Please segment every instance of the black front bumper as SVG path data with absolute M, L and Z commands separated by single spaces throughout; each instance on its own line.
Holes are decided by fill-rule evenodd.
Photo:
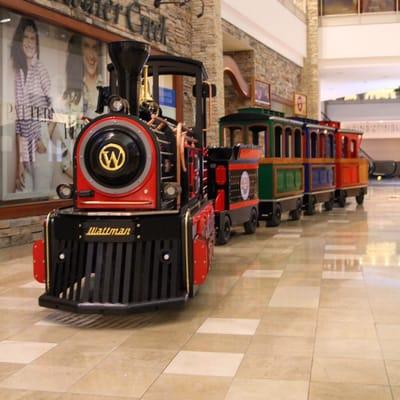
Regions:
M 187 247 L 184 232 L 184 219 L 181 214 L 168 214 L 132 216 L 132 217 L 113 215 L 99 217 L 95 215 L 60 211 L 50 217 L 46 235 L 47 282 L 46 291 L 39 299 L 39 305 L 46 307 L 79 313 L 98 313 L 121 314 L 181 304 L 187 301 L 191 279 L 189 268 L 185 263 Z
M 141 312 L 171 307 L 177 307 L 186 303 L 188 296 L 186 295 L 176 298 L 168 298 L 170 299 L 151 301 L 147 302 L 123 304 L 119 303 L 81 303 L 73 301 L 69 301 L 45 294 L 39 297 L 39 306 L 50 308 L 81 314 L 128 314 L 137 312 Z

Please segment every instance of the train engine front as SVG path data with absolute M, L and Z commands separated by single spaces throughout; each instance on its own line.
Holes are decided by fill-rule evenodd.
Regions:
M 62 185 L 57 189 L 62 198 L 73 197 L 73 207 L 56 210 L 50 213 L 45 221 L 44 242 L 34 243 L 34 274 L 38 280 L 46 283 L 46 292 L 38 299 L 41 306 L 83 313 L 127 313 L 137 310 L 185 302 L 205 280 L 210 266 L 214 242 L 214 216 L 212 204 L 206 199 L 207 188 L 204 139 L 206 99 L 204 68 L 200 62 L 172 56 L 149 56 L 149 45 L 140 42 L 124 41 L 109 44 L 109 52 L 112 62 L 110 87 L 100 91 L 100 96 L 109 108 L 109 112 L 91 121 L 80 133 L 74 147 L 74 185 Z M 159 86 L 158 77 L 165 74 L 195 78 L 194 93 L 196 105 L 196 124 L 191 128 L 163 116 L 157 105 Z M 153 80 L 154 104 L 139 102 L 143 67 L 146 62 Z

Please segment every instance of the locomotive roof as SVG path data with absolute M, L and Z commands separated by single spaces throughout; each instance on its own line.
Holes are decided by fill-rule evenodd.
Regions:
M 337 131 L 338 133 L 351 134 L 363 135 L 363 132 L 361 131 L 350 129 L 349 129 L 342 128 Z
M 264 122 L 267 120 L 275 121 L 293 125 L 302 126 L 303 124 L 302 122 L 278 116 L 273 115 L 269 115 L 266 113 L 261 112 L 257 109 L 244 109 L 239 112 L 228 115 L 220 118 L 220 123 L 231 122 L 245 122 L 249 121 L 258 122 Z
M 157 64 L 158 70 L 159 75 L 171 75 L 175 74 L 182 75 L 191 76 L 195 77 L 197 72 L 197 71 L 201 70 L 204 79 L 208 78 L 206 70 L 202 62 L 197 60 L 194 60 L 190 58 L 168 55 L 155 55 L 149 57 L 147 63 L 149 67 L 149 75 L 152 76 L 152 65 Z
M 308 128 L 321 129 L 334 132 L 336 131 L 336 129 L 332 127 L 324 125 L 309 123 L 307 123 L 306 126 Z

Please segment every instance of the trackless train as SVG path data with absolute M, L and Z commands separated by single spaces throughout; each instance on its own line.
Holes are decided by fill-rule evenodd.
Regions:
M 358 158 L 361 134 L 347 131 L 316 121 L 285 118 L 283 114 L 258 108 L 243 109 L 220 120 L 220 147 L 206 147 L 207 111 L 215 94 L 215 86 L 209 83 L 202 62 L 174 56 L 149 56 L 149 45 L 140 42 L 123 41 L 109 44 L 110 64 L 110 86 L 99 90 L 98 111 L 109 110 L 85 126 L 76 140 L 73 154 L 74 180 L 72 185 L 60 185 L 57 190 L 60 197 L 73 199 L 73 206 L 52 211 L 44 223 L 44 240 L 34 242 L 34 277 L 45 284 L 45 293 L 38 299 L 41 306 L 81 313 L 122 313 L 186 302 L 204 282 L 211 267 L 214 244 L 226 244 L 230 239 L 232 227 L 242 225 L 247 235 L 255 232 L 260 220 L 265 220 L 268 226 L 278 226 L 285 211 L 294 220 L 299 220 L 304 207 L 307 214 L 313 214 L 317 203 L 324 202 L 326 210 L 331 210 L 334 199 L 343 207 L 347 196 L 357 196 L 357 203 L 362 203 L 367 187 L 363 161 Z M 166 75 L 182 76 L 185 82 L 194 82 L 192 89 L 193 127 L 163 116 L 159 103 L 160 78 Z M 147 76 L 152 77 L 152 99 L 147 92 Z

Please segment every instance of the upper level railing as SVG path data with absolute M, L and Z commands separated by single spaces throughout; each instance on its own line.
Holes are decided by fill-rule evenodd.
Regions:
M 337 15 L 352 15 L 356 14 L 379 13 L 399 13 L 400 0 L 319 0 L 319 12 L 320 16 Z

